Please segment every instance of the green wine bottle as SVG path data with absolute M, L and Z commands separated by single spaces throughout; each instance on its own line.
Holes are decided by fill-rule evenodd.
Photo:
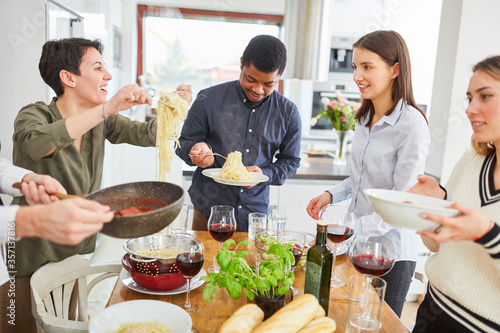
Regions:
M 307 255 L 306 271 L 304 293 L 308 293 L 314 295 L 318 300 L 320 304 L 324 309 L 326 314 L 328 314 L 331 272 L 333 255 L 331 250 L 327 245 L 327 230 L 328 224 L 324 221 L 318 221 L 316 241 L 314 245 L 308 250 Z

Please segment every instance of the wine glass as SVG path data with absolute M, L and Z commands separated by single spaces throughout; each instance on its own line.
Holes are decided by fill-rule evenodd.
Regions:
M 365 276 L 367 280 L 367 288 L 370 289 L 373 277 L 379 277 L 388 273 L 394 265 L 396 253 L 394 243 L 389 233 L 382 235 L 361 235 L 354 240 L 349 250 L 349 257 L 356 270 Z M 377 319 L 370 316 L 371 311 L 371 307 L 368 302 L 369 308 L 361 315 L 356 319 L 362 327 L 370 327 L 377 324 Z M 368 290 L 367 295 L 371 294 Z
M 306 237 L 305 233 L 294 231 L 283 231 L 278 234 L 278 241 L 283 244 L 289 244 L 291 247 L 290 252 L 291 250 L 294 257 L 294 264 L 290 267 L 293 272 L 302 256 L 305 247 Z M 300 290 L 292 286 L 291 285 L 291 289 L 293 293 L 293 296 L 297 296 L 300 294 Z
M 393 267 L 395 259 L 395 248 L 394 243 L 389 234 L 387 233 L 383 235 L 373 235 L 375 236 L 361 235 L 356 238 L 349 250 L 349 257 L 355 268 L 362 274 L 363 274 L 369 278 L 375 276 L 382 276 L 388 273 Z
M 201 241 L 191 238 L 187 238 L 179 241 L 178 246 L 178 254 L 176 258 L 177 267 L 182 274 L 188 281 L 186 300 L 185 303 L 177 304 L 180 306 L 190 314 L 194 314 L 200 311 L 200 305 L 192 305 L 190 301 L 190 291 L 191 279 L 199 273 L 204 263 L 204 248 Z
M 211 212 L 210 216 L 208 220 L 208 230 L 210 234 L 215 240 L 219 242 L 219 253 L 221 249 L 224 242 L 232 237 L 236 230 L 236 221 L 234 213 L 234 208 L 230 206 L 224 205 L 217 205 L 211 207 Z M 216 257 L 214 257 L 214 263 L 215 271 L 218 271 L 218 265 Z
M 348 212 L 348 208 L 346 206 L 338 204 L 331 204 L 324 207 L 319 214 L 320 219 L 328 223 L 327 232 L 327 238 L 334 244 L 332 251 L 333 253 L 332 270 L 330 285 L 330 295 L 334 295 L 333 289 L 340 287 L 347 283 L 344 279 L 339 277 L 334 274 L 337 249 L 339 243 L 347 240 L 353 236 L 354 232 L 354 214 Z

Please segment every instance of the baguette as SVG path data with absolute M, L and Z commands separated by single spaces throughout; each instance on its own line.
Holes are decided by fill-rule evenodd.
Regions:
M 325 311 L 322 306 L 318 304 L 317 311 L 316 309 L 315 317 L 313 318 L 324 317 L 326 315 Z
M 264 317 L 264 312 L 255 304 L 246 304 L 238 309 L 231 317 L 227 319 L 221 327 L 219 333 L 250 333 L 255 327 L 261 323 Z
M 334 320 L 332 318 L 323 316 L 324 317 L 318 317 L 313 320 L 310 322 L 308 324 L 298 331 L 298 333 L 331 333 L 335 331 L 336 329 L 336 324 Z
M 310 294 L 304 294 L 280 309 L 269 318 L 252 331 L 252 333 L 262 333 L 266 332 L 281 333 L 293 333 L 297 332 L 314 318 L 317 312 L 319 303 L 316 297 Z

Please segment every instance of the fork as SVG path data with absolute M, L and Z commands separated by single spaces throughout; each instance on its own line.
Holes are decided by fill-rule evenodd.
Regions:
M 208 155 L 219 156 L 225 159 L 226 159 L 228 158 L 218 153 L 207 153 L 209 154 L 205 154 L 203 155 Z M 198 155 L 188 154 L 188 156 L 193 157 L 198 157 L 202 155 Z
M 164 105 L 169 107 L 174 108 L 174 107 L 170 105 L 159 100 L 154 100 L 155 102 L 160 103 Z

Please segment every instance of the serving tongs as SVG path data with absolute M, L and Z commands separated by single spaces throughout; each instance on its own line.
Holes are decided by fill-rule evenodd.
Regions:
M 227 157 L 218 153 L 213 152 L 213 153 L 204 154 L 200 155 L 188 154 L 188 156 L 193 157 L 199 157 L 203 155 L 208 156 L 217 156 L 221 157 L 225 159 L 227 159 Z
M 79 197 L 81 198 L 85 198 L 88 194 L 75 195 L 69 194 L 65 194 L 58 192 L 50 193 L 50 194 L 55 196 L 59 199 L 61 200 Z M 22 188 L 22 184 L 21 182 L 17 182 L 13 184 L 12 187 L 21 190 Z M 37 184 L 37 187 L 41 186 Z

